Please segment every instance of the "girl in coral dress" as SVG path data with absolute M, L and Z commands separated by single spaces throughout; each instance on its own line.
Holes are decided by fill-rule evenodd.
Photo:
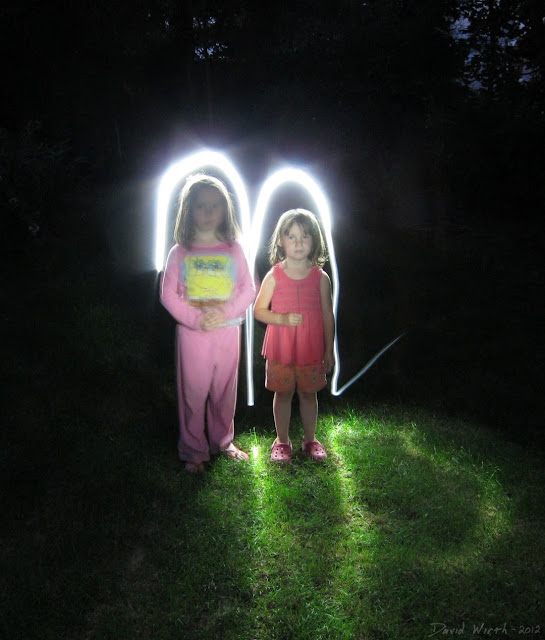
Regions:
M 272 268 L 265 277 L 254 306 L 255 319 L 267 324 L 262 352 L 266 360 L 266 388 L 274 392 L 273 411 L 277 436 L 272 446 L 271 460 L 290 463 L 293 449 L 289 436 L 292 400 L 297 389 L 299 408 L 304 430 L 302 451 L 314 460 L 322 460 L 327 456 L 324 448 L 315 435 L 318 411 L 317 392 L 326 386 L 326 374 L 334 366 L 334 343 L 335 323 L 333 311 L 330 279 L 322 269 L 326 256 L 325 243 L 318 223 L 312 212 L 302 209 L 294 209 L 286 212 L 280 217 L 270 243 L 269 257 Z

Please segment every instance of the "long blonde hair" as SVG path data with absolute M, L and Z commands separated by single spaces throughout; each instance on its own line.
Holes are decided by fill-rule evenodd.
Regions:
M 312 248 L 308 258 L 311 263 L 316 266 L 322 267 L 325 263 L 327 259 L 327 253 L 321 230 L 316 218 L 313 213 L 304 209 L 298 208 L 289 210 L 282 214 L 279 219 L 270 241 L 269 248 L 269 259 L 271 267 L 282 261 L 285 257 L 284 249 L 281 245 L 281 240 L 282 236 L 288 234 L 293 224 L 299 224 L 304 231 L 312 238 Z
M 236 219 L 234 206 L 232 198 L 223 182 L 216 178 L 205 174 L 197 174 L 188 178 L 180 194 L 180 202 L 177 214 L 174 232 L 174 241 L 189 250 L 193 244 L 195 233 L 195 226 L 193 216 L 194 204 L 199 193 L 205 189 L 215 189 L 222 197 L 225 208 L 225 217 L 217 232 L 221 238 L 230 245 L 240 236 L 240 229 Z

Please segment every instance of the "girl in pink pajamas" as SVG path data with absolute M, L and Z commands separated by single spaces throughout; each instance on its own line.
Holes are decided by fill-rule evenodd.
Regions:
M 242 248 L 237 239 L 239 232 L 232 200 L 224 184 L 216 178 L 201 174 L 189 178 L 182 191 L 174 235 L 176 243 L 169 253 L 161 287 L 161 302 L 178 323 L 176 327 L 176 359 L 179 430 L 178 453 L 188 472 L 201 472 L 212 454 L 221 453 L 238 460 L 248 460 L 248 455 L 233 444 L 240 344 L 240 327 L 246 310 L 255 298 L 255 289 Z

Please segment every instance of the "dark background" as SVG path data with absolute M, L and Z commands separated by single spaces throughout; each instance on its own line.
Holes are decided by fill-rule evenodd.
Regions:
M 266 175 L 280 164 L 298 164 L 314 173 L 331 200 L 341 284 L 338 330 L 343 369 L 341 384 L 389 340 L 407 329 L 406 337 L 345 395 L 351 401 L 361 396 L 418 403 L 474 418 L 517 439 L 543 442 L 543 215 L 545 197 L 545 6 L 541 0 L 503 2 L 455 0 L 301 1 L 284 8 L 283 3 L 151 1 L 147 2 L 21 2 L 0 7 L 2 76 L 0 108 L 0 201 L 2 228 L 4 334 L 12 351 L 30 344 L 46 325 L 62 319 L 64 306 L 44 304 L 51 282 L 61 282 L 67 309 L 84 273 L 112 304 L 125 305 L 135 323 L 145 323 L 156 357 L 170 366 L 172 326 L 156 302 L 156 277 L 152 267 L 154 203 L 159 177 L 171 162 L 206 145 L 226 152 L 248 182 L 251 203 Z M 43 352 L 56 348 L 42 341 L 38 346 Z

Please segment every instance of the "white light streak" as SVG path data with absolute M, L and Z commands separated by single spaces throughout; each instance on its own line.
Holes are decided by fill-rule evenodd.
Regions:
M 401 339 L 405 333 L 405 331 L 389 343 L 373 356 L 363 368 L 338 390 L 335 385 L 335 390 L 331 391 L 333 395 L 338 396 L 340 395 L 353 384 L 368 371 L 383 354 L 394 345 L 397 341 Z
M 320 185 L 306 172 L 297 168 L 287 167 L 277 171 L 269 177 L 261 188 L 253 217 L 249 242 L 249 261 L 251 272 L 254 272 L 257 253 L 261 243 L 261 233 L 266 212 L 274 192 L 281 187 L 290 183 L 294 183 L 305 189 L 313 199 L 316 206 L 315 210 L 322 224 L 330 265 L 332 285 L 332 302 L 336 326 L 337 322 L 339 291 L 340 284 L 332 234 L 332 218 L 329 203 Z M 339 389 L 338 382 L 341 368 L 337 337 L 337 332 L 335 331 L 334 349 L 335 363 L 331 379 L 330 393 L 334 396 L 339 396 L 369 370 L 381 356 L 397 342 L 404 334 L 400 335 L 385 346 L 365 364 L 361 370 Z M 252 305 L 252 317 L 247 319 L 246 330 L 247 353 L 252 354 L 252 366 L 253 364 L 253 334 L 254 322 Z M 248 379 L 251 377 L 253 391 L 253 366 L 248 370 Z
M 237 200 L 242 232 L 242 246 L 247 259 L 249 259 L 249 249 L 248 240 L 251 236 L 250 211 L 246 188 L 241 176 L 228 158 L 221 153 L 209 150 L 202 150 L 184 158 L 174 164 L 163 174 L 159 185 L 156 216 L 155 251 L 155 265 L 158 272 L 163 271 L 166 254 L 166 236 L 168 225 L 168 215 L 173 193 L 183 178 L 188 176 L 202 169 L 213 167 L 220 170 L 230 182 Z M 246 349 L 247 386 L 247 400 L 249 407 L 254 405 L 253 366 L 252 354 Z M 246 311 L 246 324 L 245 328 L 246 344 L 248 346 L 249 325 L 251 321 L 251 329 L 253 333 L 253 306 Z
M 242 242 L 245 253 L 248 258 L 248 245 L 243 241 L 250 236 L 250 210 L 245 186 L 241 176 L 226 156 L 218 152 L 207 150 L 202 150 L 179 161 L 169 167 L 162 177 L 159 184 L 156 215 L 155 252 L 155 267 L 158 272 L 163 271 L 166 254 L 166 236 L 168 225 L 168 215 L 174 190 L 178 187 L 182 179 L 202 169 L 214 167 L 224 174 L 231 184 L 238 203 L 238 208 L 243 236 Z
M 328 201 L 320 185 L 306 172 L 298 168 L 286 167 L 277 171 L 266 180 L 259 193 L 251 227 L 251 236 L 249 242 L 249 263 L 251 272 L 254 272 L 257 253 L 261 243 L 261 233 L 266 212 L 272 197 L 276 190 L 288 184 L 296 184 L 305 189 L 314 200 L 315 208 L 312 213 L 316 213 L 321 222 L 329 257 L 332 279 L 332 291 L 333 309 L 336 323 L 339 292 L 339 283 L 338 272 L 331 230 L 332 226 L 330 209 Z M 331 383 L 331 393 L 336 396 L 337 382 L 340 370 L 337 338 L 335 337 L 334 345 L 335 363 Z M 254 323 L 252 306 L 251 320 L 247 324 L 247 350 L 252 356 L 253 365 L 253 333 Z
M 168 216 L 173 193 L 183 178 L 203 169 L 213 167 L 223 173 L 230 182 L 237 200 L 242 232 L 242 246 L 248 262 L 251 275 L 255 274 L 256 257 L 262 240 L 261 235 L 266 212 L 272 197 L 276 190 L 289 184 L 295 184 L 306 190 L 315 202 L 314 211 L 320 219 L 329 257 L 332 283 L 332 302 L 336 325 L 337 319 L 339 292 L 339 277 L 332 235 L 332 218 L 328 201 L 320 185 L 306 172 L 298 168 L 288 167 L 278 170 L 267 179 L 260 190 L 253 218 L 251 221 L 247 192 L 241 176 L 229 160 L 221 153 L 204 149 L 173 164 L 163 175 L 159 185 L 156 216 L 155 251 L 155 265 L 158 272 L 163 271 L 166 254 L 166 236 L 168 225 Z M 253 304 L 246 312 L 245 335 L 246 351 L 247 403 L 249 407 L 254 405 L 253 353 L 254 341 L 254 327 Z M 391 347 L 405 334 L 401 334 L 382 349 L 354 376 L 339 389 L 337 385 L 340 372 L 340 361 L 337 338 L 335 334 L 334 346 L 335 364 L 331 379 L 331 394 L 337 397 L 354 383 Z

